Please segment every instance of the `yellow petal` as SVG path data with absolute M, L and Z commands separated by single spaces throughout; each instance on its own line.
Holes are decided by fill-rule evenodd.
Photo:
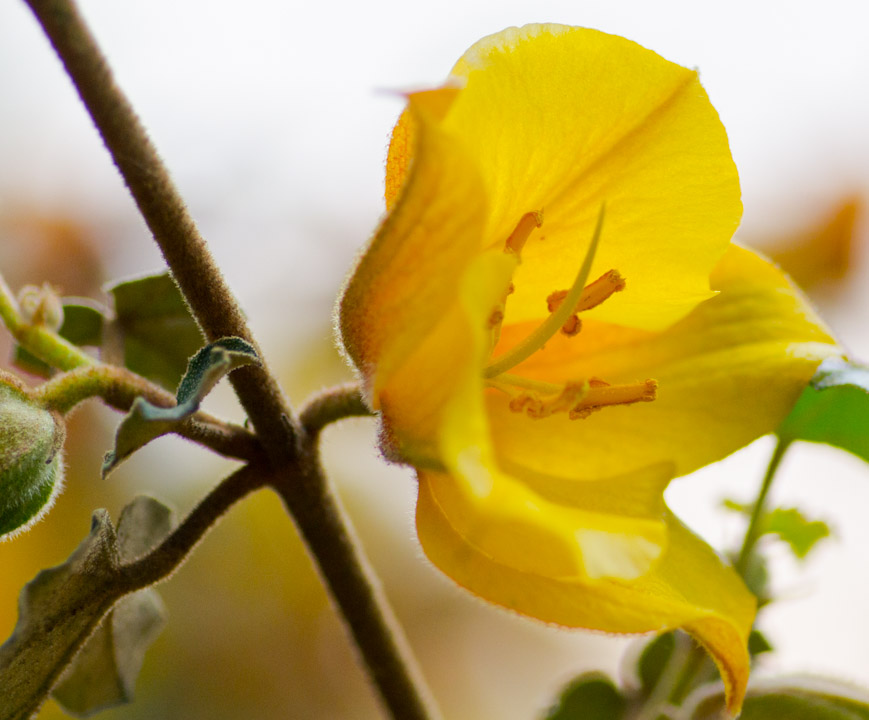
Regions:
M 455 284 L 479 250 L 479 240 L 485 220 L 487 203 L 478 174 L 459 145 L 440 131 L 431 115 L 432 109 L 447 105 L 455 90 L 446 88 L 410 97 L 410 108 L 419 131 L 414 136 L 413 163 L 400 198 L 384 220 L 359 261 L 342 295 L 339 306 L 339 327 L 344 347 L 355 365 L 361 371 L 371 406 L 378 407 L 377 387 L 434 330 L 455 301 Z
M 562 579 L 521 571 L 495 561 L 469 543 L 448 521 L 434 495 L 430 479 L 422 475 L 416 516 L 419 538 L 429 559 L 456 582 L 481 597 L 522 614 L 560 625 L 618 633 L 660 632 L 682 627 L 704 645 L 719 665 L 728 691 L 728 704 L 732 712 L 739 711 L 748 675 L 747 636 L 754 618 L 755 601 L 736 574 L 722 563 L 711 549 L 668 513 L 666 518 L 669 534 L 667 548 L 661 560 L 648 574 L 631 581 L 603 580 L 584 582 L 578 578 Z
M 566 579 L 581 578 L 588 582 L 608 578 L 633 580 L 647 573 L 661 556 L 667 541 L 662 493 L 671 478 L 669 465 L 655 466 L 626 477 L 606 478 L 590 482 L 577 482 L 562 478 L 506 474 L 485 456 L 485 443 L 468 446 L 451 464 L 451 474 L 420 470 L 419 479 L 455 531 L 471 546 L 494 561 L 519 571 Z
M 626 473 L 650 464 L 673 461 L 678 477 L 719 459 L 778 427 L 823 358 L 841 353 L 800 292 L 775 267 L 745 249 L 733 245 L 712 273 L 712 285 L 720 294 L 697 307 L 688 317 L 660 334 L 587 321 L 578 337 L 554 336 L 544 348 L 511 372 L 524 377 L 556 383 L 596 376 L 612 383 L 641 381 L 649 377 L 658 381 L 657 399 L 653 402 L 605 408 L 584 419 L 571 421 L 563 414 L 535 420 L 509 410 L 504 394 L 489 390 L 488 408 L 497 455 L 504 462 L 516 462 L 540 472 L 590 478 Z M 527 327 L 506 327 L 501 334 L 503 344 L 527 333 Z
M 487 433 L 483 428 L 482 381 L 480 369 L 489 351 L 489 333 L 487 319 L 503 297 L 516 264 L 515 258 L 502 252 L 490 252 L 477 255 L 465 269 L 448 281 L 453 301 L 446 307 L 434 328 L 403 356 L 387 374 L 380 371 L 377 390 L 384 434 L 381 445 L 389 458 L 418 465 L 443 469 L 442 429 L 446 423 L 444 415 L 459 402 L 468 404 L 463 422 L 479 424 L 474 429 L 474 436 Z
M 601 203 L 607 203 L 607 218 L 592 278 L 615 267 L 628 279 L 628 291 L 590 312 L 589 316 L 634 327 L 660 329 L 685 315 L 697 303 L 711 296 L 707 278 L 737 228 L 741 213 L 738 180 L 723 127 L 694 71 L 678 66 L 628 40 L 588 29 L 551 25 L 532 25 L 507 30 L 479 41 L 457 62 L 452 75 L 465 81 L 440 126 L 462 144 L 480 175 L 490 204 L 485 236 L 487 245 L 502 244 L 524 212 L 544 210 L 544 226 L 527 243 L 515 282 L 516 292 L 508 304 L 508 317 L 517 322 L 546 315 L 545 298 L 554 290 L 568 287 L 583 258 Z

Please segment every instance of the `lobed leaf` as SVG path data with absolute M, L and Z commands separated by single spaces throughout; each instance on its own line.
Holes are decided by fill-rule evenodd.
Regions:
M 165 535 L 171 527 L 171 516 L 166 508 L 152 498 L 138 498 L 125 508 L 116 532 L 105 510 L 95 510 L 89 535 L 62 565 L 42 571 L 23 588 L 19 600 L 19 618 L 11 636 L 0 648 L 0 685 L 3 701 L 0 705 L 0 720 L 27 720 L 37 711 L 62 672 L 72 663 L 72 668 L 58 687 L 60 700 L 70 702 L 70 709 L 83 715 L 95 711 L 98 704 L 109 702 L 103 690 L 114 685 L 130 693 L 146 646 L 154 639 L 156 629 L 155 614 L 145 606 L 160 607 L 151 600 L 129 602 L 125 608 L 117 607 L 97 633 L 91 634 L 105 614 L 128 591 L 119 574 L 121 563 L 141 554 Z M 84 654 L 75 658 L 81 648 Z
M 52 692 L 54 699 L 69 713 L 79 717 L 86 717 L 106 708 L 132 701 L 134 688 L 146 651 L 158 636 L 166 622 L 166 611 L 158 593 L 149 587 L 121 599 L 85 643 Z M 165 505 L 150 497 L 140 496 L 123 509 L 117 527 L 118 551 L 121 562 L 133 561 L 167 536 L 174 526 L 173 514 Z

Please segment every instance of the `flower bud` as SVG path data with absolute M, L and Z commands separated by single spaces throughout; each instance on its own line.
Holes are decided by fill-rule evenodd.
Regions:
M 49 509 L 62 485 L 63 471 L 61 453 L 65 430 L 60 416 L 40 406 L 28 397 L 22 386 L 13 378 L 0 371 L 0 540 L 4 540 L 32 525 Z

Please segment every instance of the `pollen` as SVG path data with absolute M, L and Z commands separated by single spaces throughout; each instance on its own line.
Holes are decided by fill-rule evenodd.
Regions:
M 543 222 L 543 211 L 527 212 L 521 217 L 515 228 L 506 241 L 505 246 L 505 252 L 509 252 L 519 255 L 526 242 L 533 230 L 542 226 Z

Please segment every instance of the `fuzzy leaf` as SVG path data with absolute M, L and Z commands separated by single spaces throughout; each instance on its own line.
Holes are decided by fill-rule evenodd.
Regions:
M 146 651 L 160 633 L 166 621 L 165 609 L 157 592 L 150 588 L 135 593 L 119 601 L 87 641 L 52 692 L 53 697 L 69 713 L 79 717 L 86 717 L 106 708 L 132 701 L 134 688 Z M 121 561 L 129 562 L 142 555 L 168 535 L 174 524 L 171 510 L 153 498 L 141 496 L 124 508 L 117 526 L 118 550 Z
M 832 358 L 822 362 L 811 382 L 777 432 L 781 440 L 788 442 L 800 440 L 830 444 L 850 452 L 869 462 L 869 368 L 853 364 L 838 358 Z
M 626 700 L 609 678 L 600 673 L 588 673 L 577 678 L 564 689 L 557 704 L 549 709 L 543 720 L 620 720 L 624 717 L 627 705 Z
M 90 534 L 62 565 L 42 571 L 22 590 L 19 600 L 19 618 L 12 635 L 0 648 L 0 686 L 3 690 L 3 701 L 0 705 L 0 720 L 26 720 L 38 709 L 58 676 L 110 606 L 122 595 L 114 580 L 118 562 L 117 536 L 105 509 L 94 512 Z
M 106 454 L 102 470 L 104 478 L 121 462 L 153 439 L 171 432 L 182 422 L 198 410 L 202 400 L 221 378 L 238 367 L 259 362 L 256 352 L 250 344 L 239 338 L 224 338 L 201 349 L 190 359 L 186 372 L 179 385 L 176 397 L 176 406 L 169 408 L 158 407 L 141 398 L 135 400 L 130 411 L 123 419 L 117 430 L 114 449 Z
M 171 275 L 166 272 L 118 283 L 105 288 L 114 298 L 115 318 L 111 324 L 110 334 L 121 338 L 124 366 L 170 390 L 175 389 L 186 368 L 188 359 L 202 345 L 202 335 Z
M 750 684 L 739 720 L 869 720 L 869 693 L 844 683 L 811 677 L 784 677 L 760 681 Z M 677 720 L 720 720 L 723 716 L 724 701 L 722 688 L 716 686 L 700 688 L 690 696 L 677 716 Z

